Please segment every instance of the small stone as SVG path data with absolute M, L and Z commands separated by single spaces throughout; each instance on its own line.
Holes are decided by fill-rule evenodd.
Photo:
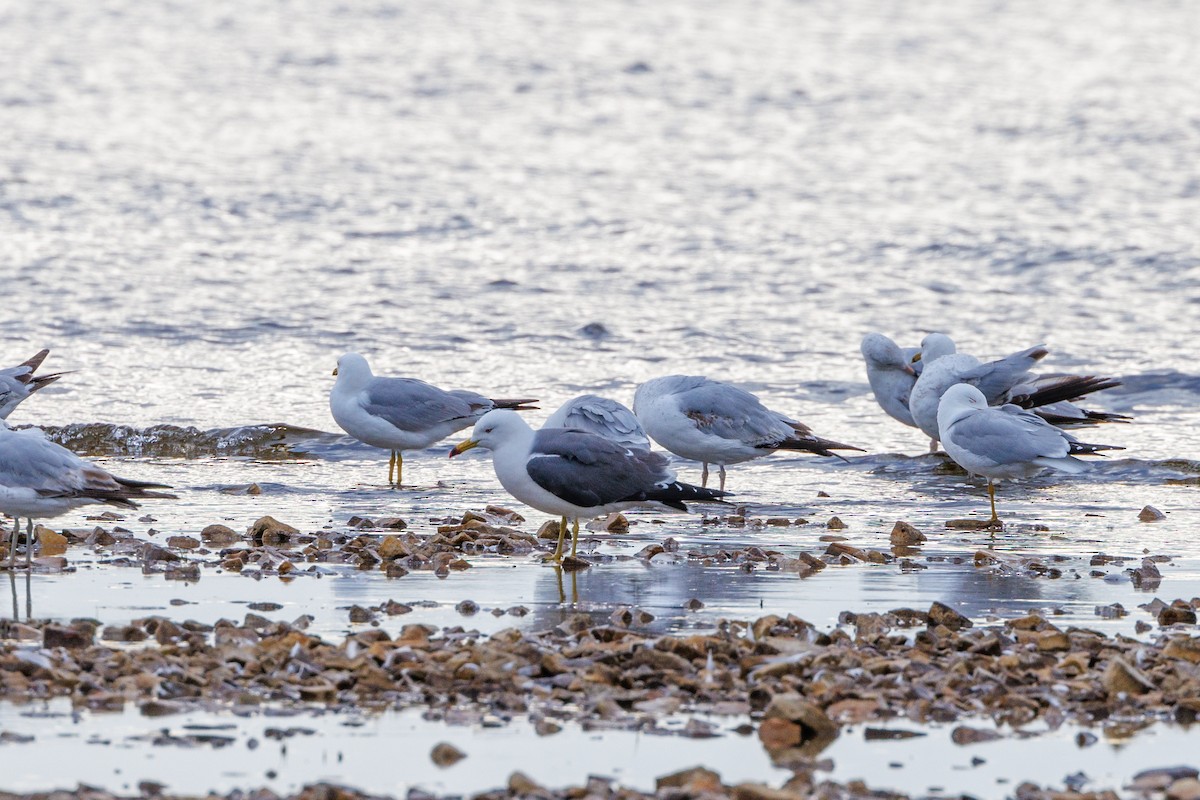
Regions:
M 826 527 L 831 530 L 839 530 L 844 529 L 848 526 L 838 517 L 834 516 L 826 523 Z
M 557 541 L 560 534 L 560 525 L 558 520 L 549 520 L 542 525 L 537 532 L 536 538 Z
M 475 614 L 479 611 L 479 607 L 477 603 L 469 599 L 459 602 L 455 607 L 457 612 L 462 615 L 466 616 L 470 616 Z
M 1170 800 L 1200 800 L 1200 780 L 1194 777 L 1190 777 L 1180 779 L 1172 783 L 1166 790 L 1166 797 Z
M 890 543 L 894 546 L 914 546 L 926 541 L 926 537 L 916 528 L 907 522 L 901 521 L 897 521 L 890 535 Z
M 180 535 L 168 537 L 166 541 L 167 546 L 179 549 L 185 549 L 189 550 L 198 548 L 200 545 L 200 541 L 193 537 L 189 536 Z
M 1197 612 L 1188 604 L 1182 601 L 1176 601 L 1159 612 L 1157 619 L 1159 625 L 1164 627 L 1176 624 L 1197 624 Z
M 50 624 L 43 627 L 43 648 L 63 647 L 69 649 L 79 649 L 91 646 L 93 642 L 93 634 L 91 630 L 78 627 L 72 627 Z
M 516 771 L 510 775 L 507 783 L 509 794 L 517 797 L 540 796 L 548 796 L 552 793 L 547 792 L 544 788 L 523 773 Z
M 693 767 L 658 777 L 655 782 L 655 792 L 661 792 L 666 789 L 684 789 L 691 795 L 707 792 L 719 792 L 721 788 L 720 774 L 703 767 Z
M 974 626 L 971 620 L 943 603 L 935 601 L 932 604 L 928 613 L 929 620 L 928 627 L 932 628 L 942 624 L 951 631 L 957 631 L 963 628 L 968 628 Z
M 59 533 L 39 525 L 34 529 L 39 548 L 38 552 L 43 556 L 54 556 L 61 555 L 66 552 L 68 545 L 68 538 Z
M 966 726 L 958 726 L 951 731 L 951 740 L 957 745 L 961 745 L 973 744 L 992 741 L 1002 738 L 1000 733 L 994 730 L 973 728 Z
M 1165 520 L 1166 516 L 1163 512 L 1152 506 L 1147 505 L 1138 513 L 1138 519 L 1142 522 L 1155 522 Z
M 562 726 L 555 722 L 545 718 L 541 718 L 536 722 L 534 727 L 535 733 L 539 736 L 546 736 L 556 734 L 562 730 Z
M 431 752 L 430 756 L 433 763 L 442 768 L 450 767 L 466 757 L 466 754 L 453 745 L 448 743 L 443 742 L 434 746 Z
M 218 524 L 213 524 L 205 527 L 201 532 L 201 540 L 206 543 L 215 546 L 226 546 L 237 542 L 240 538 L 238 534 L 230 528 L 224 525 Z
M 290 537 L 300 533 L 298 529 L 281 522 L 270 516 L 263 516 L 250 526 L 248 533 L 251 539 L 264 545 L 275 546 L 286 543 Z
M 1154 684 L 1140 671 L 1133 667 L 1121 658 L 1112 658 L 1102 677 L 1102 684 L 1110 696 L 1115 696 L 1121 693 L 1135 695 L 1143 694 L 1154 689 Z
M 1043 652 L 1060 651 L 1068 650 L 1072 647 L 1068 636 L 1065 632 L 1058 630 L 1048 630 L 1039 633 L 1036 640 L 1036 645 L 1038 650 Z
M 384 517 L 374 522 L 374 527 L 384 529 L 403 530 L 408 527 L 407 523 L 404 519 L 397 517 Z
M 373 612 L 359 605 L 353 605 L 349 611 L 349 621 L 352 623 L 366 623 L 371 621 L 375 618 Z
M 1142 771 L 1134 775 L 1130 785 L 1126 788 L 1142 793 L 1164 791 L 1178 781 L 1200 777 L 1200 772 L 1195 768 L 1188 766 L 1154 768 Z
M 485 509 L 485 514 L 494 517 L 499 517 L 511 523 L 520 523 L 525 521 L 525 518 L 517 512 L 508 508 L 495 505 L 488 505 Z
M 266 602 L 252 602 L 246 607 L 254 611 L 262 611 L 267 612 L 280 610 L 284 607 L 281 603 L 265 601 Z

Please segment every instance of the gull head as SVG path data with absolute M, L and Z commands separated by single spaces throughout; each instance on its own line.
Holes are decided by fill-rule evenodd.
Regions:
M 532 436 L 533 431 L 517 412 L 506 409 L 497 409 L 487 413 L 477 421 L 470 438 L 461 442 L 450 451 L 449 457 L 454 457 L 476 447 L 493 450 L 509 442 Z
M 923 338 L 921 344 L 921 351 L 913 360 L 920 360 L 927 364 L 932 362 L 939 358 L 956 353 L 957 349 L 955 343 L 948 335 L 938 332 L 933 332 Z
M 989 408 L 987 400 L 981 391 L 975 387 L 968 384 L 956 384 L 948 389 L 941 398 L 938 409 L 938 418 L 939 426 L 943 425 L 943 420 L 954 421 L 975 411 Z
M 365 357 L 357 353 L 351 352 L 345 354 L 339 358 L 332 375 L 339 377 L 339 382 L 357 386 L 364 384 L 372 378 L 373 374 Z
M 860 349 L 869 369 L 888 370 L 899 370 L 912 375 L 917 374 L 897 344 L 888 337 L 880 333 L 873 332 L 866 335 L 862 341 Z

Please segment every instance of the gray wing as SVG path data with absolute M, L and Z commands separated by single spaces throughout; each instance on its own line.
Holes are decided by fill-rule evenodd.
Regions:
M 542 428 L 569 428 L 591 432 L 624 446 L 650 450 L 650 443 L 648 437 L 632 411 L 619 402 L 595 395 L 588 394 L 577 397 L 564 404 L 547 419 Z
M 21 366 L 0 370 L 0 419 L 4 419 L 31 393 L 28 386 L 23 381 L 19 380 L 19 375 L 28 372 L 28 367 Z
M 92 482 L 113 490 L 121 488 L 109 473 L 83 460 L 70 451 L 44 438 L 42 431 L 32 429 L 8 432 L 0 440 L 0 485 L 12 488 L 31 489 L 48 496 L 74 493 Z
M 410 431 L 422 431 L 453 420 L 471 420 L 492 408 L 491 402 L 482 396 L 467 392 L 447 392 L 417 379 L 397 378 L 374 378 L 362 394 L 362 406 L 370 415 L 382 418 L 401 430 Z
M 951 426 L 949 431 L 956 445 L 976 455 L 998 464 L 1026 463 L 1038 458 L 1063 458 L 1069 454 L 1072 438 L 1034 414 L 1013 404 L 976 411 L 960 419 Z
M 554 428 L 537 430 L 526 467 L 528 474 L 538 485 L 565 501 L 584 508 L 598 507 L 639 497 L 674 479 L 666 458 L 654 452 L 626 448 L 597 435 L 577 430 Z
M 1029 373 L 1039 360 L 1049 354 L 1044 345 L 1039 345 L 1001 359 L 980 365 L 962 373 L 961 381 L 976 386 L 985 396 L 989 404 L 1001 403 L 1013 387 L 1030 379 Z
M 713 381 L 706 381 L 676 396 L 681 409 L 700 430 L 721 438 L 741 441 L 752 446 L 769 446 L 788 439 L 796 433 L 795 422 L 768 409 L 753 395 L 736 387 Z

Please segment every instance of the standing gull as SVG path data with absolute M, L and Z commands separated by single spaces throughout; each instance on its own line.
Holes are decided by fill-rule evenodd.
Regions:
M 1044 345 L 1039 345 L 992 362 L 982 363 L 973 356 L 957 353 L 954 342 L 945 334 L 933 333 L 923 338 L 920 359 L 925 365 L 911 392 L 909 409 L 917 426 L 934 440 L 938 439 L 938 404 L 947 389 L 956 384 L 964 383 L 977 387 L 991 406 L 1011 402 L 1027 409 L 1079 398 L 1085 394 L 1121 385 L 1119 380 L 1107 377 L 1066 375 L 1040 379 L 1029 371 L 1050 352 Z M 1122 419 L 1116 415 L 1093 414 L 1099 421 Z
M 634 412 L 652 439 L 670 452 L 685 458 L 702 462 L 702 485 L 707 486 L 709 462 L 719 466 L 720 488 L 724 490 L 727 464 L 738 463 L 767 455 L 777 450 L 799 450 L 832 457 L 835 449 L 862 450 L 856 447 L 817 437 L 807 426 L 782 414 L 769 410 L 752 394 L 736 387 L 699 376 L 673 375 L 650 380 L 639 386 L 635 393 Z
M 15 564 L 20 517 L 27 518 L 26 563 L 31 564 L 34 536 L 33 518 L 56 517 L 82 505 L 104 503 L 125 508 L 138 508 L 134 500 L 149 499 L 175 499 L 174 495 L 151 491 L 171 487 L 118 477 L 51 441 L 38 429 L 11 430 L 5 422 L 0 421 L 0 511 L 13 517 L 16 522 L 9 540 L 10 568 Z
M 860 349 L 866 365 L 868 380 L 877 403 L 889 416 L 910 427 L 916 427 L 909 406 L 909 398 L 918 376 L 916 367 L 922 364 L 921 360 L 914 361 L 915 356 L 920 352 L 920 348 L 901 349 L 892 339 L 880 333 L 869 333 L 863 339 Z
M 594 433 L 626 447 L 649 450 L 651 446 L 649 439 L 634 413 L 621 403 L 598 395 L 584 394 L 566 402 L 550 416 L 541 427 L 546 428 L 570 428 Z
M 578 430 L 557 428 L 531 429 L 523 419 L 511 410 L 495 410 L 484 415 L 475 425 L 470 438 L 456 445 L 450 453 L 451 458 L 478 446 L 491 450 L 497 479 L 512 496 L 535 509 L 561 517 L 558 544 L 552 558 L 561 562 L 568 518 L 573 521 L 571 557 L 576 557 L 580 518 L 589 518 L 646 504 L 686 511 L 685 501 L 715 501 L 725 493 L 677 482 L 665 456 L 645 450 L 624 447 L 596 434 Z
M 330 396 L 331 413 L 338 425 L 350 435 L 368 445 L 390 450 L 388 482 L 400 487 L 402 475 L 402 454 L 404 450 L 423 449 L 454 433 L 470 426 L 488 412 L 498 408 L 529 410 L 525 404 L 537 401 L 530 399 L 490 399 L 473 392 L 461 390 L 445 391 L 417 379 L 374 377 L 366 358 L 356 353 L 347 353 L 340 358 L 332 375 L 338 376 Z
M 1086 465 L 1075 455 L 1098 455 L 1099 451 L 1124 449 L 1113 446 L 1082 443 L 1037 415 L 1012 404 L 989 408 L 985 395 L 976 387 L 966 384 L 956 384 L 945 391 L 938 410 L 939 434 L 947 453 L 957 464 L 970 473 L 986 476 L 991 507 L 990 527 L 1000 525 L 995 506 L 994 480 L 1028 477 L 1046 468 L 1075 473 L 1082 472 Z
M 49 349 L 44 349 L 21 364 L 10 368 L 0 369 L 0 419 L 5 419 L 18 405 L 32 394 L 59 379 L 64 373 L 47 374 L 39 376 L 34 374 L 41 365 L 49 353 Z

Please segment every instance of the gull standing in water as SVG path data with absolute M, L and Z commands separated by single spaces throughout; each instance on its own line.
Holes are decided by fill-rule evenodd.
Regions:
M 32 394 L 59 379 L 65 373 L 46 374 L 39 376 L 34 374 L 49 354 L 49 349 L 44 349 L 21 364 L 10 368 L 0 369 L 0 419 L 5 419 L 18 405 Z
M 769 410 L 752 394 L 736 387 L 699 376 L 672 375 L 653 379 L 640 385 L 635 393 L 634 412 L 653 440 L 672 453 L 702 463 L 702 487 L 707 485 L 709 462 L 719 466 L 720 489 L 724 491 L 727 464 L 738 463 L 767 455 L 778 450 L 795 450 L 833 456 L 832 449 L 862 450 L 856 447 L 815 436 L 807 426 L 780 413 Z
M 918 376 L 917 367 L 922 365 L 922 361 L 913 359 L 920 353 L 920 348 L 901 348 L 890 338 L 880 333 L 869 333 L 863 339 L 860 349 L 866 365 L 868 380 L 877 403 L 889 416 L 910 427 L 917 427 L 909 408 L 909 398 Z
M 400 487 L 402 476 L 402 451 L 424 449 L 454 433 L 470 426 L 488 412 L 498 408 L 529 410 L 533 399 L 490 399 L 474 392 L 461 390 L 445 391 L 417 379 L 375 377 L 366 359 L 358 353 L 347 353 L 340 358 L 332 374 L 338 378 L 330 394 L 331 413 L 338 425 L 353 437 L 371 446 L 390 450 L 388 482 Z
M 987 477 L 991 512 L 989 527 L 1000 526 L 995 504 L 994 480 L 1029 477 L 1046 468 L 1075 473 L 1083 471 L 1087 465 L 1075 455 L 1100 455 L 1099 451 L 1124 449 L 1113 446 L 1082 443 L 1035 414 L 1010 404 L 989 408 L 985 394 L 970 384 L 956 384 L 945 391 L 937 414 L 940 439 L 950 457 L 966 471 Z
M 534 430 L 512 410 L 495 410 L 484 415 L 475 425 L 470 438 L 456 445 L 450 453 L 452 458 L 478 446 L 491 450 L 496 477 L 510 495 L 534 509 L 561 517 L 558 545 L 552 558 L 561 562 L 568 519 L 573 521 L 571 557 L 576 558 L 580 520 L 644 505 L 687 511 L 686 501 L 716 501 L 726 493 L 677 482 L 665 456 L 647 450 L 625 447 L 599 435 L 580 430 L 553 428 Z
M 634 413 L 621 403 L 598 395 L 584 394 L 566 402 L 550 416 L 541 427 L 546 428 L 569 428 L 591 432 L 624 446 L 648 451 L 651 447 L 649 439 Z
M 47 439 L 40 429 L 13 430 L 0 420 L 0 511 L 13 517 L 16 522 L 9 540 L 10 568 L 15 565 L 20 518 L 27 519 L 26 565 L 31 563 L 34 540 L 33 519 L 55 517 L 84 505 L 102 503 L 130 509 L 137 508 L 136 499 L 176 499 L 173 495 L 150 490 L 171 488 L 160 484 L 132 480 L 116 476 Z

